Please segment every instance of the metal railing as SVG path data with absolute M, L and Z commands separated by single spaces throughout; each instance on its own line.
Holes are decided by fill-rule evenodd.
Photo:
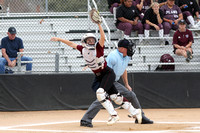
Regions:
M 53 72 L 59 72 L 59 59 L 60 55 L 59 53 L 47 52 L 18 52 L 17 55 L 18 60 L 17 61 L 17 70 L 18 72 L 22 72 L 22 64 L 27 63 L 44 63 L 42 64 L 47 63 L 51 62 L 47 60 L 46 63 L 43 59 L 43 61 L 33 61 L 35 60 L 31 61 L 22 61 L 21 59 L 22 55 L 26 54 L 39 55 L 48 55 L 52 54 L 50 55 L 55 55 L 55 61 L 51 63 L 55 63 L 55 71 Z

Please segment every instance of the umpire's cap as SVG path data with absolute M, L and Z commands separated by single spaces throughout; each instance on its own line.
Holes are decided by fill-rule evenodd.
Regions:
M 16 34 L 16 29 L 14 27 L 10 27 L 8 30 L 9 33 L 12 34 Z
M 118 47 L 122 47 L 127 48 L 129 47 L 129 43 L 131 43 L 126 39 L 122 39 L 124 40 L 120 40 L 118 43 Z

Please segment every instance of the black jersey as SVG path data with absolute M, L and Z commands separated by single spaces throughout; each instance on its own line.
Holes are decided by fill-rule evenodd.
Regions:
M 124 17 L 125 19 L 132 20 L 134 21 L 136 17 L 139 17 L 139 13 L 135 6 L 127 7 L 123 4 L 119 6 L 116 11 L 116 18 Z M 117 26 L 120 21 L 121 23 L 121 21 L 117 19 L 116 26 Z

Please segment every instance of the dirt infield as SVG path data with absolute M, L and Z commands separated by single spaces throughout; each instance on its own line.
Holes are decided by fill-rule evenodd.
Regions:
M 40 111 L 18 112 L 0 112 L 0 133 L 74 133 L 96 133 L 103 132 L 108 133 L 106 132 L 113 133 L 127 133 L 131 132 L 136 133 L 183 133 L 189 133 L 193 132 L 200 133 L 200 108 L 196 109 L 145 109 L 144 111 L 147 117 L 148 117 L 154 121 L 154 124 L 147 125 L 143 124 L 142 125 L 134 123 L 134 120 L 127 117 L 128 111 L 121 109 L 117 110 L 120 117 L 120 121 L 112 126 L 107 126 L 106 122 L 108 118 L 108 114 L 105 110 L 101 110 L 98 114 L 93 121 L 94 128 L 80 127 L 79 122 L 86 110 L 73 110 L 51 111 Z

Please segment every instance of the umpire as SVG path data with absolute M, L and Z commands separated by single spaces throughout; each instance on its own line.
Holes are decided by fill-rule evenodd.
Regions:
M 127 71 L 126 69 L 131 58 L 134 53 L 135 49 L 135 44 L 134 44 L 126 39 L 125 39 L 118 41 L 118 49 L 115 50 L 110 53 L 106 59 L 107 63 L 108 66 L 113 69 L 116 75 L 116 78 L 114 84 L 116 88 L 124 97 L 128 99 L 128 101 L 132 103 L 132 105 L 136 108 L 141 108 L 140 104 L 137 98 L 135 93 L 133 92 L 131 87 L 129 85 L 127 75 Z M 102 107 L 101 103 L 97 100 L 95 100 L 90 106 L 87 111 L 84 115 L 80 122 L 80 126 L 91 127 L 93 127 L 92 123 L 92 119 L 95 117 Z M 145 116 L 143 112 L 142 117 L 142 124 L 153 124 L 153 121 L 152 121 Z M 118 82 L 116 82 L 120 79 L 121 75 L 125 85 L 126 86 L 124 86 Z M 97 83 L 96 82 L 95 87 L 93 84 L 92 89 L 97 88 L 99 87 Z M 136 119 L 135 123 L 138 123 Z

